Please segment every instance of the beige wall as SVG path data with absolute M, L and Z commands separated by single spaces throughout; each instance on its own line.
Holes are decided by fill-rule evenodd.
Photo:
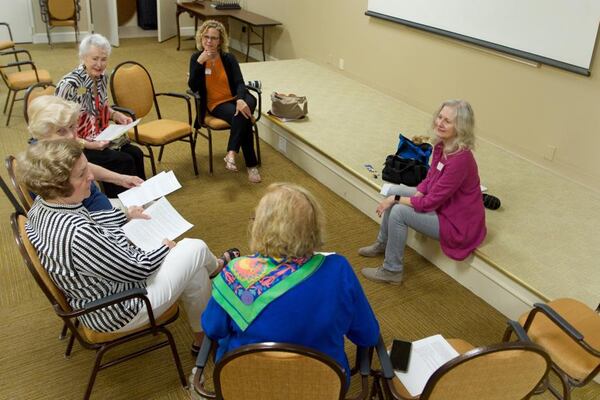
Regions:
M 585 77 L 547 66 L 536 68 L 475 49 L 451 40 L 405 27 L 401 25 L 365 16 L 367 0 L 254 0 L 245 2 L 248 9 L 281 21 L 284 25 L 269 32 L 269 54 L 280 59 L 301 57 L 337 68 L 339 58 L 344 58 L 346 74 L 426 111 L 432 111 L 445 98 L 466 98 L 472 103 L 476 113 L 479 135 L 505 148 L 557 172 L 575 179 L 600 192 L 600 168 L 598 164 L 600 145 L 600 59 L 596 56 L 592 67 L 592 77 Z M 549 145 L 558 148 L 553 162 L 543 159 Z M 596 55 L 600 52 L 596 44 Z

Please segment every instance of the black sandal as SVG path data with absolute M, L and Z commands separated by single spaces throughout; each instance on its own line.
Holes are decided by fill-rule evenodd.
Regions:
M 217 276 L 226 265 L 232 260 L 236 258 L 240 257 L 241 254 L 239 249 L 237 248 L 231 248 L 226 251 L 225 251 L 221 257 L 218 257 L 218 260 L 220 260 L 223 262 L 222 267 L 216 269 L 210 276 L 211 279 Z

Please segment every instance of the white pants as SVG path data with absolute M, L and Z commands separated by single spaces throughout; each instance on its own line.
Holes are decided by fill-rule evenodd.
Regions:
M 147 296 L 151 304 L 156 320 L 161 315 L 181 297 L 182 302 L 188 317 L 189 323 L 193 332 L 202 332 L 200 318 L 210 298 L 211 292 L 211 283 L 208 275 L 217 268 L 217 259 L 210 251 L 204 241 L 197 239 L 186 239 L 182 240 L 169 252 L 160 268 L 147 279 Z M 135 329 L 148 323 L 149 319 L 145 305 L 132 320 L 118 331 L 122 332 Z

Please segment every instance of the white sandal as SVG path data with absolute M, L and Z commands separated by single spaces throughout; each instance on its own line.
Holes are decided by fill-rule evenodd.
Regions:
M 261 181 L 261 177 L 259 173 L 258 168 L 254 167 L 250 167 L 252 168 L 248 168 L 248 178 L 251 183 L 260 183 Z
M 230 156 L 227 156 L 227 154 L 224 158 L 225 164 L 226 162 L 225 168 L 230 171 L 234 171 L 234 172 L 238 171 L 235 161 L 235 158 Z

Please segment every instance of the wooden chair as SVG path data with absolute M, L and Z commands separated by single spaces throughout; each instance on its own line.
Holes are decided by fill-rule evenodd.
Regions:
M 38 69 L 32 60 L 30 53 L 26 50 L 20 49 L 0 52 L 2 59 L 0 63 L 0 74 L 8 89 L 4 111 L 5 115 L 7 107 L 10 103 L 6 124 L 7 127 L 9 124 L 13 108 L 15 102 L 23 100 L 23 98 L 17 98 L 17 93 L 21 91 L 25 90 L 33 84 L 41 82 L 51 83 L 52 79 L 48 71 L 42 69 Z M 18 60 L 18 54 L 26 54 L 29 60 L 16 61 L 14 62 L 5 60 L 7 56 L 12 55 Z M 31 69 L 23 69 L 25 65 L 29 65 Z
M 31 85 L 26 91 L 24 97 L 24 106 L 23 108 L 24 118 L 27 125 L 29 123 L 28 108 L 31 102 L 36 98 L 43 95 L 54 95 L 56 86 L 52 83 L 46 82 L 41 82 Z
M 179 378 L 182 386 L 187 387 L 187 381 L 184 375 L 174 339 L 172 335 L 166 326 L 178 319 L 179 311 L 177 303 L 155 319 L 151 305 L 146 295 L 146 289 L 138 288 L 126 291 L 89 303 L 83 309 L 72 309 L 62 291 L 57 287 L 41 264 L 36 251 L 29 240 L 25 229 L 26 217 L 15 213 L 11 217 L 11 223 L 13 234 L 25 264 L 41 289 L 52 305 L 55 312 L 63 321 L 71 334 L 64 357 L 69 359 L 75 339 L 85 348 L 96 351 L 95 360 L 84 398 L 89 399 L 98 371 L 113 366 L 143 354 L 168 346 L 170 347 Z M 143 301 L 148 311 L 150 319 L 149 324 L 136 330 L 124 333 L 118 332 L 103 333 L 94 331 L 80 324 L 77 318 L 94 311 L 133 298 L 138 298 Z M 155 336 L 163 334 L 167 339 L 152 343 L 143 348 L 103 363 L 103 356 L 110 350 L 121 345 L 150 335 Z
M 156 93 L 150 74 L 141 64 L 133 61 L 126 61 L 116 66 L 110 77 L 110 85 L 115 109 L 129 114 L 133 119 L 142 118 L 148 115 L 154 105 L 159 119 L 139 124 L 129 134 L 130 139 L 146 147 L 149 153 L 145 156 L 150 158 L 153 174 L 157 174 L 152 147 L 161 147 L 158 159 L 161 162 L 164 146 L 175 141 L 184 141 L 190 144 L 191 154 L 195 175 L 198 175 L 198 170 L 195 152 L 195 140 L 193 134 L 190 98 L 186 95 L 177 93 Z M 167 119 L 163 119 L 157 99 L 160 96 L 167 96 L 184 100 L 187 106 L 188 122 L 183 122 Z
M 15 172 L 17 159 L 14 156 L 8 155 L 5 160 L 5 166 L 7 170 L 12 186 L 18 198 L 23 209 L 24 209 L 27 213 L 33 204 L 34 200 L 31 195 L 28 189 L 24 186 L 17 180 Z
M 198 121 L 200 127 L 194 129 L 195 133 L 195 140 L 199 135 L 208 140 L 209 166 L 209 173 L 213 174 L 213 156 L 212 135 L 212 131 L 230 131 L 230 125 L 224 120 L 214 117 L 207 110 L 204 121 Z M 259 135 L 257 122 L 259 121 L 262 114 L 262 90 L 252 85 L 246 85 L 246 88 L 254 94 L 257 99 L 257 106 L 254 114 L 252 118 L 254 139 L 256 148 L 256 152 L 258 164 L 261 165 L 261 159 Z M 187 93 L 193 96 L 195 100 L 196 112 L 196 118 L 199 119 L 200 113 L 200 95 L 188 89 Z M 205 135 L 201 129 L 206 128 L 207 133 Z
M 48 42 L 51 47 L 53 46 L 50 33 L 50 30 L 55 27 L 72 27 L 75 32 L 75 41 L 79 42 L 78 38 L 79 34 L 78 24 L 80 17 L 80 0 L 39 0 L 41 15 L 42 20 L 45 24 L 47 34 Z
M 513 333 L 522 341 L 531 341 L 545 349 L 552 359 L 552 370 L 559 376 L 562 386 L 562 394 L 546 380 L 546 386 L 557 399 L 570 399 L 573 388 L 584 386 L 597 376 L 600 370 L 600 304 L 595 311 L 586 305 L 576 300 L 567 298 L 562 298 L 551 301 L 546 304 L 541 303 L 535 304 L 532 310 L 520 317 L 519 322 L 510 321 L 504 337 L 505 342 L 510 340 Z
M 391 362 L 383 341 L 377 346 L 377 353 L 380 359 L 382 371 L 374 371 L 375 378 L 372 395 L 381 398 L 386 394 L 387 398 L 398 399 L 442 400 L 449 399 L 472 400 L 515 400 L 528 399 L 547 376 L 551 362 L 549 356 L 538 345 L 523 343 L 504 343 L 490 346 L 475 348 L 467 342 L 459 339 L 447 340 L 460 355 L 444 364 L 429 378 L 420 396 L 412 396 L 395 375 Z M 379 386 L 382 378 L 384 387 Z
M 213 377 L 215 393 L 208 391 L 204 385 L 204 371 L 211 352 L 216 347 L 211 340 L 205 337 L 196 361 L 196 370 L 193 383 L 195 391 L 205 398 L 222 400 L 227 399 L 261 400 L 278 399 L 310 400 L 343 399 L 346 391 L 346 376 L 342 368 L 335 360 L 323 353 L 306 347 L 292 344 L 269 342 L 246 345 L 224 355 L 214 368 Z M 365 399 L 368 393 L 368 379 L 370 368 L 370 349 L 358 347 L 357 352 L 357 366 L 351 373 L 360 372 L 362 392 L 354 399 Z

